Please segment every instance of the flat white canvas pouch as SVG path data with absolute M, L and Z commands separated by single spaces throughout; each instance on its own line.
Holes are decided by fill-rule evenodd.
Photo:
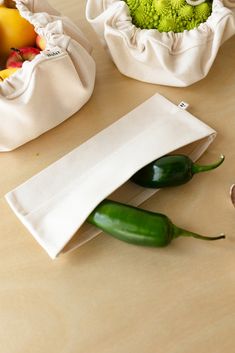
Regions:
M 180 33 L 166 32 L 161 33 L 155 29 L 141 29 L 132 24 L 130 13 L 127 5 L 124 1 L 116 0 L 88 0 L 86 8 L 86 17 L 89 22 L 98 35 L 102 42 L 108 49 L 114 62 L 121 73 L 132 78 L 142 81 L 157 84 L 184 87 L 202 79 L 207 75 L 215 59 L 220 46 L 226 40 L 235 33 L 235 15 L 234 0 L 227 0 L 224 5 L 221 0 L 213 0 L 212 14 L 205 22 L 200 24 L 198 28 Z
M 16 0 L 17 7 L 23 17 L 34 25 L 36 32 L 46 39 L 46 49 L 39 54 L 31 62 L 25 61 L 22 68 L 7 79 L 0 83 L 0 151 L 10 151 L 31 140 L 59 124 L 79 110 L 88 100 L 93 92 L 95 77 L 95 64 L 91 54 L 91 46 L 78 27 L 73 24 L 68 18 L 59 16 L 56 10 L 52 9 L 45 0 Z
M 137 206 L 154 194 L 156 190 L 144 188 L 136 185 L 129 180 L 131 176 L 145 165 L 162 156 L 186 146 L 187 153 L 194 160 L 198 159 L 208 147 L 216 135 L 215 131 L 188 112 L 183 110 L 160 95 L 157 94 L 81 145 L 7 194 L 6 199 L 17 216 L 29 231 L 53 259 L 61 253 L 75 248 L 96 236 L 100 231 L 85 222 L 88 216 L 101 201 L 107 197 Z

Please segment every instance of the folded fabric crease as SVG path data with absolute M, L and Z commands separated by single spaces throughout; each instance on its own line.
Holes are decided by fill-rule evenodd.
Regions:
M 195 161 L 199 158 L 215 138 L 216 132 L 189 113 L 179 108 L 160 95 L 156 94 L 136 108 L 48 167 L 6 195 L 6 199 L 16 214 L 29 231 L 53 259 L 60 254 L 77 232 L 79 232 L 78 240 L 72 246 L 76 247 L 91 239 L 99 233 L 94 227 L 89 226 L 84 222 L 93 209 L 106 197 L 117 198 L 122 202 L 138 205 L 152 195 L 157 190 L 149 190 L 129 182 L 130 177 L 143 166 L 162 156 L 185 146 L 189 146 L 189 153 Z

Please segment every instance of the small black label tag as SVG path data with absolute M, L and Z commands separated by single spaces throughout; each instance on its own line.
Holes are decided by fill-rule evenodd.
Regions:
M 55 57 L 61 55 L 62 53 L 62 51 L 58 48 L 57 48 L 53 50 L 47 50 L 42 52 L 43 55 L 49 58 L 51 57 Z

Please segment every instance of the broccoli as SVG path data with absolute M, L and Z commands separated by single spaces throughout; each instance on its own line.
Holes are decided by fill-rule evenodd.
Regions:
M 188 4 L 186 0 L 125 0 L 129 8 L 133 24 L 142 29 L 156 29 L 160 32 L 182 32 L 185 30 L 190 30 L 199 26 L 201 22 L 205 22 L 212 12 L 212 0 L 205 0 L 205 2 L 195 6 Z

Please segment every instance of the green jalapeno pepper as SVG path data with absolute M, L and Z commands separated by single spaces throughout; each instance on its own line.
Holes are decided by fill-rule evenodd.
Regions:
M 180 236 L 192 237 L 204 240 L 215 240 L 225 238 L 224 234 L 214 237 L 209 237 L 200 235 L 180 228 L 174 225 L 169 218 L 165 215 L 148 211 L 138 208 L 109 200 L 103 200 L 89 216 L 87 220 L 90 223 L 118 239 L 126 242 L 138 245 L 157 247 L 162 247 L 167 245 L 174 239 Z
M 211 170 L 216 168 L 223 163 L 225 157 L 222 154 L 220 160 L 213 164 L 207 165 L 198 165 L 192 162 L 192 161 L 188 156 L 184 155 L 167 155 L 158 159 L 147 165 L 134 174 L 131 180 L 137 184 L 144 187 L 153 188 L 160 188 L 172 186 L 176 186 L 181 185 L 191 180 L 194 174 L 202 172 Z

